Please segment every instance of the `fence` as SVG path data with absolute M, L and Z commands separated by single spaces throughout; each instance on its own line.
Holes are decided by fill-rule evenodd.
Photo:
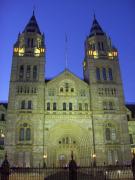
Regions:
M 130 166 L 114 166 L 86 167 L 76 167 L 74 163 L 75 161 L 71 164 L 71 166 L 63 168 L 54 168 L 50 167 L 44 168 L 39 167 L 37 168 L 26 168 L 14 167 L 10 168 L 7 158 L 6 156 L 5 159 L 0 170 L 0 174 L 1 180 L 119 180 L 132 180 L 133 178 L 132 172 Z

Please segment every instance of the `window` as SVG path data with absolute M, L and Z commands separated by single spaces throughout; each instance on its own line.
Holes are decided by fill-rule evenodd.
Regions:
M 96 68 L 96 79 L 98 80 L 102 79 L 100 77 L 100 69 L 98 68 Z
M 112 69 L 110 67 L 108 70 L 109 78 L 109 80 L 113 81 L 111 80 L 113 80 L 113 76 Z
M 19 136 L 19 140 L 22 141 L 24 141 L 24 128 L 20 128 Z
M 48 101 L 47 105 L 47 109 L 49 112 L 50 108 L 50 103 Z
M 72 111 L 72 103 L 69 103 L 69 110 Z
M 105 131 L 106 139 L 107 141 L 111 140 L 111 135 L 110 128 L 106 128 Z
M 130 144 L 133 144 L 133 138 L 132 134 L 129 134 L 130 140 Z
M 98 50 L 101 50 L 100 42 L 98 42 Z
M 116 140 L 116 130 L 117 129 L 113 128 L 111 130 L 112 135 L 111 133 L 112 137 L 112 140 Z
M 113 110 L 113 103 L 111 102 L 109 102 L 109 110 Z
M 19 79 L 22 80 L 24 76 L 24 67 L 25 66 L 21 65 L 19 71 Z
M 24 99 L 21 103 L 21 109 L 25 109 L 25 101 Z
M 106 69 L 104 67 L 102 70 L 103 78 L 103 80 L 107 80 L 106 71 Z
M 33 79 L 36 80 L 37 80 L 37 68 L 36 64 L 33 68 Z
M 60 92 L 63 92 L 63 87 L 61 87 L 60 90 Z
M 28 101 L 28 109 L 32 109 L 32 101 Z
M 26 140 L 29 141 L 31 140 L 31 132 L 30 128 L 26 128 Z
M 79 103 L 79 111 L 82 111 L 82 105 L 83 104 Z
M 66 111 L 66 103 L 63 103 L 63 110 Z
M 103 109 L 106 110 L 107 110 L 107 102 L 103 102 Z
M 74 92 L 74 88 L 71 88 L 71 92 Z
M 5 114 L 1 114 L 1 120 L 4 121 L 5 119 Z
M 89 104 L 85 103 L 85 111 L 88 111 L 88 105 Z
M 53 110 L 56 111 L 57 109 L 56 103 L 53 103 Z
M 30 65 L 27 65 L 26 74 L 26 80 L 29 80 L 30 78 L 31 69 Z
M 104 43 L 102 41 L 101 46 L 102 44 L 102 49 L 104 52 Z
M 127 120 L 129 121 L 130 120 L 130 116 L 128 114 L 127 116 Z
M 25 124 L 21 124 L 21 126 L 19 130 L 19 141 L 30 141 L 31 139 L 31 129 L 27 123 L 23 123 Z

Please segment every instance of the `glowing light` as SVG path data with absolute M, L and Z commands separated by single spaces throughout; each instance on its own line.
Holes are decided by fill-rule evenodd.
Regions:
M 19 48 L 19 56 L 23 56 L 24 54 L 24 48 Z
M 96 154 L 93 154 L 92 157 L 95 158 L 96 158 Z
M 45 159 L 47 159 L 47 154 L 44 154 L 43 157 Z
M 14 48 L 14 52 L 17 53 L 18 52 L 18 48 Z

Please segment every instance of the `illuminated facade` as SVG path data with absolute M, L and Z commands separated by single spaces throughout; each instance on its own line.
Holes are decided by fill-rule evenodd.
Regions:
M 106 35 L 95 18 L 94 19 L 90 33 L 85 42 L 85 57 L 83 63 L 84 80 L 81 80 L 67 69 L 53 79 L 49 80 L 45 79 L 45 56 L 46 52 L 44 35 L 40 31 L 34 15 L 34 13 L 22 33 L 18 35 L 18 39 L 14 46 L 9 94 L 9 98 L 7 114 L 7 121 L 5 143 L 5 149 L 8 154 L 8 158 L 11 164 L 17 166 L 37 166 L 47 164 L 47 166 L 64 166 L 68 163 L 72 150 L 78 165 L 87 166 L 93 164 L 103 165 L 104 163 L 109 164 L 116 164 L 117 160 L 121 164 L 129 162 L 131 158 L 127 116 L 127 110 L 125 106 L 123 91 L 118 58 L 118 51 L 112 44 L 110 39 Z

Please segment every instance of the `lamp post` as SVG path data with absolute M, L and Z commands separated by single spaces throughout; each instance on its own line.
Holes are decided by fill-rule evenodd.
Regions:
M 43 157 L 43 168 L 46 168 L 46 164 L 47 154 L 44 154 Z
M 92 155 L 93 161 L 93 167 L 96 167 L 96 154 L 94 154 Z

